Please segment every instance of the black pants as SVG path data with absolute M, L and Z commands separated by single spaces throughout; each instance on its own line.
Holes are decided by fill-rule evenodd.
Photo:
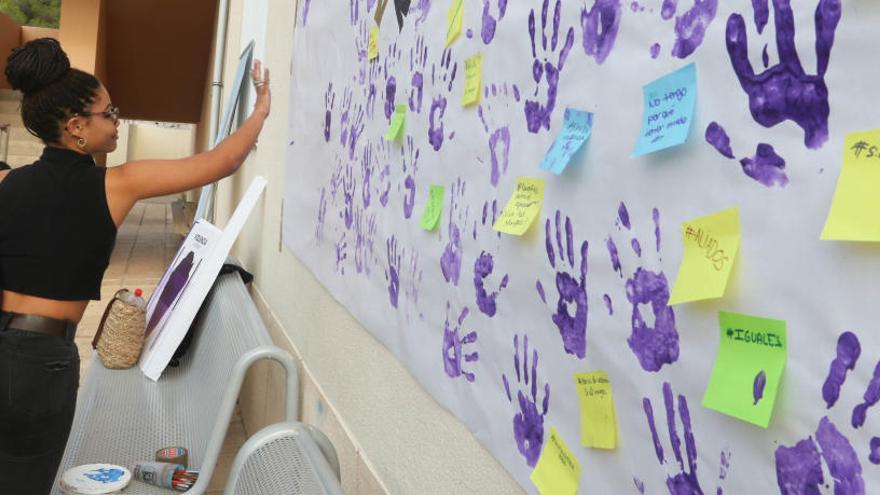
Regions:
M 0 328 L 0 494 L 31 495 L 44 495 L 49 494 L 68 439 L 75 409 L 80 363 L 77 348 L 72 340 L 9 328 Z

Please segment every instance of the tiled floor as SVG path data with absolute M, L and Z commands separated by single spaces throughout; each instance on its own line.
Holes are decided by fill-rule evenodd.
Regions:
M 116 245 L 102 285 L 102 300 L 90 303 L 78 328 L 76 342 L 80 352 L 82 365 L 81 378 L 85 376 L 91 361 L 91 343 L 106 306 L 118 289 L 125 288 L 132 290 L 139 287 L 144 291 L 145 297 L 149 297 L 174 255 L 182 239 L 174 231 L 170 204 L 173 198 L 161 198 L 138 203 L 131 211 L 118 232 Z M 230 424 L 226 439 L 208 494 L 220 494 L 225 484 L 232 461 L 239 448 L 246 440 L 246 434 L 237 407 L 236 412 Z

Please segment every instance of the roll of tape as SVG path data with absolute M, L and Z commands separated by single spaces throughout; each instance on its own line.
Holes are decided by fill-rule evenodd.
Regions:
M 188 451 L 182 447 L 167 447 L 157 451 L 155 455 L 155 461 L 164 463 L 179 464 L 184 466 L 184 468 L 188 467 L 187 460 Z

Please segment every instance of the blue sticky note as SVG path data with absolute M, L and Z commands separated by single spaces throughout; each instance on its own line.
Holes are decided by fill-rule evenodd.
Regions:
M 590 137 L 593 123 L 593 113 L 568 108 L 565 110 L 563 127 L 559 134 L 542 161 L 540 169 L 549 170 L 558 175 L 563 172 L 573 156 Z
M 687 139 L 693 118 L 696 101 L 696 65 L 692 63 L 643 87 L 644 113 L 640 136 L 632 156 L 638 156 L 664 149 L 684 143 Z

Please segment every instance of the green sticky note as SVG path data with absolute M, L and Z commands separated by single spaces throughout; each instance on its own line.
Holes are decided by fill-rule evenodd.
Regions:
M 379 31 L 378 27 L 374 25 L 370 29 L 369 33 L 368 52 L 368 60 L 375 60 L 378 56 L 378 41 Z
M 787 342 L 785 321 L 725 312 L 720 312 L 720 345 L 708 386 L 702 403 L 706 407 L 767 429 L 773 410 L 779 385 L 787 360 Z
M 823 240 L 880 241 L 880 222 L 876 221 L 880 213 L 880 196 L 876 193 L 880 184 L 880 129 L 849 134 L 845 138 L 842 167 L 826 222 L 820 237 Z
M 441 217 L 444 198 L 444 187 L 439 185 L 431 185 L 430 189 L 429 198 L 420 221 L 421 228 L 428 231 L 434 230 L 437 226 Z
M 555 428 L 551 426 L 549 436 L 545 441 L 538 461 L 530 477 L 531 481 L 542 495 L 573 495 L 577 493 L 581 472 L 581 468 L 577 459 L 568 448 Z
M 463 0 L 453 0 L 447 12 L 447 23 L 446 48 L 450 47 L 452 43 L 456 40 L 461 33 L 463 24 L 464 5 Z
M 388 141 L 398 140 L 403 135 L 403 131 L 405 127 L 406 110 L 407 108 L 405 104 L 397 104 L 389 128 L 384 137 Z
M 538 178 L 524 177 L 518 177 L 516 189 L 507 203 L 493 227 L 496 231 L 519 236 L 523 235 L 528 229 L 540 212 L 542 205 L 544 193 L 544 181 Z
M 617 423 L 611 384 L 605 371 L 597 371 L 595 372 L 575 374 L 575 381 L 580 404 L 581 418 L 582 445 L 586 447 L 605 449 L 615 449 L 617 445 Z
M 479 103 L 481 94 L 482 84 L 483 58 L 481 53 L 465 59 L 465 87 L 462 99 L 462 105 L 467 106 Z

